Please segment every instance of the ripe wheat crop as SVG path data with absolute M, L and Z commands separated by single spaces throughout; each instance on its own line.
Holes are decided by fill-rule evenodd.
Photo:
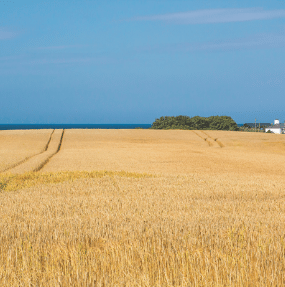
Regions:
M 281 172 L 284 167 L 284 141 L 282 136 L 233 132 L 196 131 L 200 136 L 190 131 L 95 131 L 66 131 L 62 143 L 61 150 L 44 166 L 45 172 L 33 172 L 22 174 L 0 173 L 0 286 L 7 286 L 284 286 L 285 254 L 285 181 Z M 209 137 L 214 145 L 208 145 L 202 137 Z M 215 144 L 218 139 L 223 145 Z
M 263 133 L 257 133 L 214 131 L 206 131 L 207 135 L 200 131 L 162 130 L 66 130 L 63 140 L 60 153 L 52 158 L 42 171 L 46 172 L 63 171 L 84 171 L 101 170 L 138 172 L 138 173 L 167 174 L 171 175 L 195 173 L 244 175 L 254 173 L 268 177 L 280 173 L 284 165 L 285 145 L 285 137 L 281 135 L 271 135 Z M 223 145 L 222 149 L 214 140 L 218 141 Z M 208 137 L 211 145 L 204 139 Z
M 52 156 L 56 154 L 59 148 L 60 142 L 61 144 L 61 139 L 63 132 L 63 130 L 58 129 L 53 131 L 44 151 L 36 155 L 22 163 L 8 170 L 9 172 L 10 173 L 15 174 L 13 173 L 22 174 L 31 171 L 36 171 L 41 170 L 44 165 L 49 161 Z
M 50 137 L 52 130 L 5 130 L 0 132 L 0 172 L 15 166 L 19 163 L 32 156 L 44 151 L 47 143 Z

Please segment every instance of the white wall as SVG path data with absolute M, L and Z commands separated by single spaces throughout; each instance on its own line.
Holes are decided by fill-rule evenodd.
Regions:
M 269 130 L 274 133 L 279 134 L 281 134 L 281 128 L 265 128 L 265 132 L 267 132 Z

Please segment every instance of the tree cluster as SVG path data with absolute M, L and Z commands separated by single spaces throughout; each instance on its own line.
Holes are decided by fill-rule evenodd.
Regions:
M 172 129 L 195 130 L 228 130 L 235 131 L 239 130 L 239 129 L 235 121 L 231 117 L 227 116 L 217 116 L 203 117 L 197 116 L 191 117 L 181 115 L 176 117 L 172 116 L 161 117 L 155 120 L 152 125 L 151 129 Z

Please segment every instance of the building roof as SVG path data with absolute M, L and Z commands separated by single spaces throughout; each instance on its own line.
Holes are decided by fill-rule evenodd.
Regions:
M 277 129 L 284 128 L 284 123 L 279 124 L 273 125 L 272 125 L 266 128 L 271 129 Z
M 260 124 L 260 126 L 266 126 L 266 127 L 271 125 L 271 123 L 261 123 L 256 123 L 256 127 L 259 127 L 259 125 Z M 255 123 L 244 123 L 250 127 L 255 127 Z

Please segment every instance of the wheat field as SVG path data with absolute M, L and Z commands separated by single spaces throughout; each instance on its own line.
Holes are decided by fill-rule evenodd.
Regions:
M 51 130 L 5 130 L 0 132 L 0 172 L 2 172 L 17 165 L 20 162 L 22 162 L 31 157 L 44 151 L 45 151 L 46 145 L 49 139 L 52 132 Z
M 29 172 L 22 174 L 7 172 L 0 173 L 0 286 L 284 286 L 285 282 L 285 182 L 283 174 L 285 154 L 285 137 L 281 135 L 254 133 L 211 131 L 102 130 L 101 130 L 65 130 L 60 149 L 45 164 L 39 172 Z

